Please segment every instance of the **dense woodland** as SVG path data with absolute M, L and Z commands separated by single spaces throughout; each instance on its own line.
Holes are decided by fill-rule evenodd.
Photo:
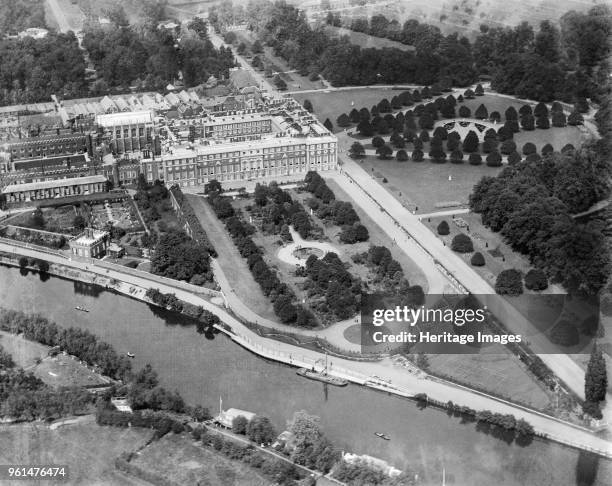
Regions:
M 46 28 L 44 5 L 44 0 L 0 0 L 0 32 L 5 33 L 5 32 L 16 33 L 30 27 Z

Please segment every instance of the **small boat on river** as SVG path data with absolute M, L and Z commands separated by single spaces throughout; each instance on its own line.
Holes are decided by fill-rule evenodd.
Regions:
M 305 368 L 300 368 L 297 372 L 298 375 L 303 377 L 322 382 L 328 384 L 336 386 L 346 386 L 348 383 L 348 381 L 344 379 L 329 375 L 324 372 L 319 372 Z
M 375 435 L 380 438 L 384 440 L 390 440 L 390 437 L 389 437 L 385 434 L 381 432 L 375 432 Z
M 129 358 L 133 358 L 135 357 L 134 353 L 128 352 L 126 353 Z
M 89 312 L 89 310 L 88 309 L 84 307 L 79 305 L 80 306 L 76 306 L 75 309 L 76 310 L 84 312 Z

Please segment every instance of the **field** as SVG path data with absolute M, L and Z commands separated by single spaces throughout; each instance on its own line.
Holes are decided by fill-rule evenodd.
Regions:
M 97 486 L 109 485 L 118 486 L 143 486 L 143 482 L 126 476 L 114 468 L 114 459 L 122 453 L 139 448 L 151 437 L 152 433 L 149 429 L 102 427 L 93 423 L 70 425 L 51 430 L 46 425 L 32 424 L 4 426 L 0 427 L 0 433 L 3 439 L 0 443 L 0 463 L 5 464 L 48 464 L 67 465 L 69 469 L 69 478 L 60 484 L 74 486 L 86 485 Z M 33 482 L 20 481 L 24 486 L 33 484 Z
M 494 176 L 502 169 L 489 167 L 484 164 L 479 166 L 473 166 L 466 163 L 462 164 L 437 164 L 427 161 L 416 163 L 411 161 L 399 162 L 393 159 L 389 160 L 380 160 L 373 156 L 368 156 L 360 161 L 363 168 L 374 176 L 391 193 L 403 204 L 411 210 L 418 208 L 417 214 L 451 209 L 444 203 L 457 203 L 456 206 L 466 206 L 471 192 L 476 182 L 483 176 Z M 383 178 L 387 179 L 389 183 L 382 183 Z
M 434 374 L 439 373 L 455 378 L 461 383 L 474 385 L 500 395 L 540 408 L 546 407 L 550 400 L 548 396 L 515 356 L 510 353 L 501 345 L 488 347 L 486 352 L 481 354 L 428 354 L 429 368 Z
M 358 45 L 362 48 L 375 48 L 379 49 L 384 48 L 394 48 L 406 51 L 414 51 L 415 47 L 384 38 L 376 37 L 360 32 L 353 31 L 345 28 L 326 25 L 325 28 L 326 32 L 332 37 L 348 36 L 352 44 Z
M 157 441 L 153 442 L 141 451 L 130 463 L 149 472 L 171 480 L 176 484 L 187 486 L 206 485 L 263 486 L 270 484 L 269 480 L 260 475 L 256 470 L 236 460 L 231 460 L 200 445 L 195 445 L 194 440 L 184 434 L 178 435 L 169 433 Z
M 63 355 L 59 353 L 57 356 L 45 358 L 42 362 L 33 369 L 33 373 L 39 378 L 47 384 L 56 388 L 64 386 L 103 386 L 109 382 L 104 379 L 85 365 L 80 363 L 78 359 Z

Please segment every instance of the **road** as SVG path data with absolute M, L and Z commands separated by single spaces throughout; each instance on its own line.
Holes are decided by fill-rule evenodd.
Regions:
M 489 410 L 522 418 L 530 422 L 538 433 L 553 440 L 587 450 L 591 450 L 612 458 L 612 443 L 595 435 L 588 430 L 486 395 L 444 382 L 426 379 L 395 364 L 389 359 L 373 362 L 364 362 L 334 357 L 328 372 L 356 383 L 365 384 L 402 396 L 412 396 L 417 393 L 425 393 L 430 397 L 442 402 L 452 401 L 476 410 Z M 125 284 L 117 289 L 126 294 L 130 285 L 146 289 L 152 287 L 166 293 L 174 293 L 178 298 L 195 305 L 199 305 L 219 316 L 222 322 L 231 327 L 232 331 L 221 330 L 237 343 L 261 356 L 294 366 L 307 367 L 317 366 L 325 356 L 321 353 L 285 343 L 264 338 L 245 326 L 222 307 L 214 304 L 210 300 L 186 290 L 182 286 L 176 287 L 112 269 L 100 267 L 93 262 L 70 260 L 65 256 L 51 251 L 40 251 L 34 248 L 0 240 L 0 251 L 43 259 L 53 263 L 96 274 L 102 277 L 115 279 Z

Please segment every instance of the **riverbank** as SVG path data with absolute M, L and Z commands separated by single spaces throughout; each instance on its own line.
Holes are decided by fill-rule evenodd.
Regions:
M 612 448 L 610 442 L 593 434 L 585 429 L 533 411 L 526 410 L 508 403 L 445 383 L 420 378 L 397 366 L 389 358 L 375 363 L 356 362 L 347 359 L 335 358 L 330 364 L 329 373 L 358 384 L 404 397 L 414 396 L 418 393 L 424 393 L 430 398 L 439 402 L 452 402 L 478 411 L 487 410 L 497 413 L 514 415 L 518 419 L 523 419 L 532 424 L 538 435 L 566 445 L 595 453 L 612 459 Z M 122 281 L 121 287 L 114 286 L 114 289 L 128 296 L 144 301 L 139 292 L 130 294 L 129 287 L 156 287 L 166 293 L 173 293 L 180 299 L 195 305 L 199 305 L 219 316 L 222 322 L 229 326 L 232 331 L 224 330 L 233 341 L 252 352 L 265 358 L 293 366 L 310 368 L 317 365 L 324 356 L 314 351 L 263 338 L 246 327 L 224 309 L 199 296 L 194 295 L 180 288 L 173 288 L 163 284 L 157 285 L 129 274 L 120 274 L 115 270 L 97 268 L 90 263 L 69 260 L 62 256 L 42 253 L 30 248 L 10 246 L 9 253 L 18 252 L 34 258 L 43 258 L 70 268 L 70 273 L 64 273 L 73 277 L 84 275 L 78 272 L 89 271 L 101 277 Z M 0 242 L 0 250 L 6 250 L 7 246 L 5 242 Z

